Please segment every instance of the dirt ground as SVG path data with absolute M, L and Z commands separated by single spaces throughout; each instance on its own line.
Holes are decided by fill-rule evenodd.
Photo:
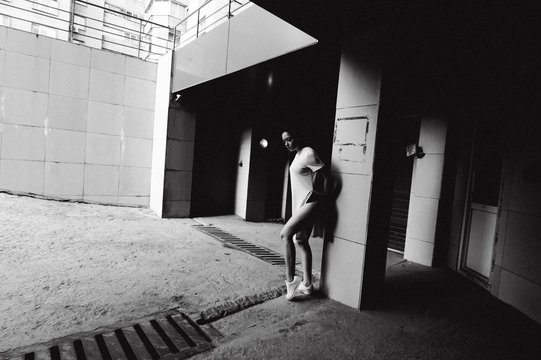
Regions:
M 283 270 L 241 252 L 225 247 L 219 242 L 193 228 L 197 222 L 191 219 L 160 219 L 151 210 L 143 208 L 131 208 L 46 200 L 0 193 L 0 352 L 72 334 L 139 318 L 155 313 L 177 308 L 189 314 L 195 314 L 239 298 L 263 291 L 283 284 Z

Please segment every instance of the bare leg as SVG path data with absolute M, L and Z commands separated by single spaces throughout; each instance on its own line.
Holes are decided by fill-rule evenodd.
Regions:
M 311 248 L 309 244 L 308 239 L 298 243 L 301 256 L 301 260 L 303 267 L 303 279 L 306 286 L 310 286 L 312 283 L 312 255 Z
M 286 275 L 286 279 L 289 283 L 293 280 L 295 273 L 295 269 L 296 251 L 294 243 L 292 238 L 290 239 L 284 239 L 285 241 L 285 255 Z
M 284 242 L 285 246 L 286 276 L 288 282 L 292 281 L 295 273 L 295 245 L 293 241 L 293 237 L 298 231 L 302 230 L 304 223 L 309 220 L 314 213 L 317 207 L 317 202 L 312 202 L 304 205 L 299 209 L 295 215 L 291 217 L 282 230 L 280 234 L 281 238 Z M 311 274 L 311 270 L 312 262 L 311 249 L 308 257 L 306 251 L 302 251 L 302 257 L 304 269 L 308 269 Z M 307 267 L 307 261 L 309 257 L 309 270 Z M 306 240 L 305 244 L 309 244 Z

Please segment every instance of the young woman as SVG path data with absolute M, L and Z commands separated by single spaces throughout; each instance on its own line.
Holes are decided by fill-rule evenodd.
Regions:
M 281 137 L 287 150 L 296 153 L 289 170 L 290 176 L 292 199 L 292 216 L 287 222 L 282 230 L 280 235 L 285 244 L 286 278 L 287 300 L 292 300 L 297 291 L 304 294 L 309 294 L 313 293 L 312 274 L 312 255 L 309 240 L 314 225 L 314 221 L 324 199 L 328 182 L 328 170 L 312 148 L 304 145 L 296 134 L 291 131 L 284 131 Z M 303 272 L 303 279 L 295 275 L 295 267 L 296 251 L 295 244 L 299 247 Z M 315 184 L 322 184 L 318 188 Z

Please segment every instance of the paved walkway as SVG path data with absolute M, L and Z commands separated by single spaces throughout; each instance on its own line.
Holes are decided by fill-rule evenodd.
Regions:
M 386 299 L 378 308 L 361 312 L 320 296 L 302 297 L 290 303 L 283 298 L 283 268 L 265 263 L 245 253 L 228 248 L 192 227 L 201 222 L 211 223 L 243 239 L 282 253 L 278 235 L 282 224 L 247 223 L 233 216 L 191 219 L 158 219 L 146 210 L 57 202 L 0 194 L 0 218 L 2 225 L 0 248 L 1 257 L 0 326 L 4 346 L 29 343 L 31 339 L 48 339 L 98 326 L 112 326 L 120 321 L 128 321 L 175 307 L 190 310 L 189 314 L 207 321 L 223 335 L 214 337 L 215 349 L 196 355 L 193 359 L 506 359 L 537 359 L 541 351 L 541 331 L 540 326 L 459 275 L 443 269 L 433 269 L 403 261 L 393 253 L 389 255 L 386 282 Z M 218 317 L 204 316 L 214 309 L 221 311 Z M 315 257 L 321 256 L 315 240 L 314 247 Z
M 389 253 L 386 277 L 386 299 L 378 308 L 361 312 L 320 296 L 304 296 L 289 302 L 282 297 L 267 301 L 211 323 L 224 337 L 215 341 L 217 346 L 214 350 L 197 355 L 193 359 L 427 359 L 476 359 L 538 359 L 541 353 L 541 325 L 534 322 L 519 312 L 490 295 L 487 291 L 472 283 L 458 274 L 445 269 L 434 269 L 404 261 L 399 254 Z M 274 239 L 282 226 L 278 224 L 247 223 L 232 216 L 199 219 L 195 220 L 223 228 L 260 244 L 281 252 Z M 321 251 L 315 245 L 315 252 Z

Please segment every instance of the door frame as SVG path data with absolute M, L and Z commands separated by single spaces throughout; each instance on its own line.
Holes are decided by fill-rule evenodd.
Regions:
M 459 249 L 457 269 L 459 273 L 485 288 L 489 288 L 491 284 L 494 265 L 496 244 L 497 240 L 501 209 L 501 196 L 498 196 L 498 201 L 497 206 L 493 206 L 477 204 L 475 209 L 472 197 L 475 179 L 474 160 L 477 143 L 477 135 L 479 118 L 476 118 L 472 134 L 472 138 L 467 179 L 466 196 L 464 207 L 462 223 L 462 229 Z M 494 209 L 496 216 L 496 220 L 494 236 L 492 244 L 491 260 L 491 266 L 489 276 L 485 277 L 481 274 L 471 269 L 466 266 L 468 245 L 471 232 L 472 216 L 474 210 L 478 210 L 483 211 L 478 207 L 485 207 Z M 499 190 L 501 193 L 502 183 L 502 179 L 500 176 L 500 185 Z

